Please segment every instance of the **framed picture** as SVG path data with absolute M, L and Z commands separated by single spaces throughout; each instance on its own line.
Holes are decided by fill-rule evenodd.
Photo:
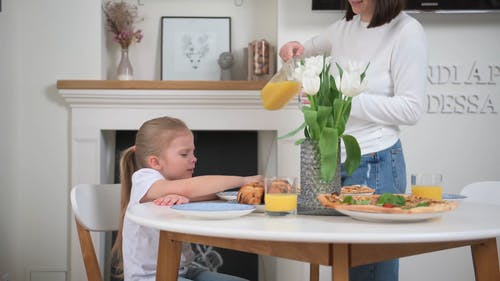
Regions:
M 170 17 L 166 16 L 161 18 L 161 80 L 220 80 L 220 68 L 218 64 L 218 59 L 221 53 L 231 51 L 231 21 L 230 17 Z

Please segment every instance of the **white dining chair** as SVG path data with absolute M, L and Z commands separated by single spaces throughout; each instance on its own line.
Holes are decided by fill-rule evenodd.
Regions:
M 70 196 L 72 209 L 74 213 L 83 260 L 88 281 L 102 281 L 103 277 L 102 270 L 100 269 L 93 242 L 91 237 L 90 232 L 105 232 L 118 230 L 120 221 L 120 184 L 80 184 L 72 188 Z
M 466 196 L 465 201 L 472 202 L 491 204 L 500 205 L 500 181 L 482 181 L 476 182 L 466 185 L 462 190 L 460 194 Z M 500 253 L 500 237 L 497 237 L 497 252 Z M 500 273 L 498 277 L 499 278 L 495 280 L 500 280 Z
M 462 190 L 460 194 L 466 196 L 465 200 L 471 202 L 476 202 L 493 204 L 500 205 L 500 181 L 479 181 L 481 182 L 476 182 L 466 185 Z

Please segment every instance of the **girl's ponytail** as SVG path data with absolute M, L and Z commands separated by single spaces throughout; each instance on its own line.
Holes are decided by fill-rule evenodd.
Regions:
M 120 221 L 118 233 L 116 240 L 112 248 L 112 263 L 116 272 L 116 276 L 123 278 L 123 270 L 122 247 L 122 241 L 123 223 L 125 214 L 130 198 L 131 191 L 132 185 L 132 175 L 137 169 L 135 158 L 135 145 L 123 151 L 121 156 L 120 163 L 120 171 L 121 193 Z

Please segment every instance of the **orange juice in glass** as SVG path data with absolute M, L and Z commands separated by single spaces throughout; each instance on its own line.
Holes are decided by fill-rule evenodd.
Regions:
M 283 216 L 291 214 L 296 214 L 297 206 L 297 178 L 293 177 L 274 177 L 270 178 L 265 178 L 265 194 L 264 198 L 265 206 L 265 211 L 267 215 L 272 216 Z
M 420 173 L 416 174 L 411 174 L 411 184 L 412 194 L 420 197 L 439 201 L 442 200 L 442 185 L 441 187 L 442 179 L 442 175 L 437 173 Z

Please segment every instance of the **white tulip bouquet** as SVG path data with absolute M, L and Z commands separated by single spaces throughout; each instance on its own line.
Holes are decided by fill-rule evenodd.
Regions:
M 304 59 L 295 70 L 294 78 L 301 83 L 309 104 L 303 105 L 301 109 L 304 115 L 304 123 L 296 130 L 286 136 L 294 135 L 303 128 L 305 137 L 296 142 L 300 145 L 304 140 L 308 139 L 317 145 L 319 149 L 321 170 L 321 178 L 326 182 L 332 182 L 336 170 L 339 151 L 339 139 L 343 141 L 346 151 L 346 159 L 345 166 L 348 174 L 352 174 L 360 164 L 361 155 L 359 145 L 354 136 L 344 134 L 346 124 L 350 114 L 352 98 L 366 90 L 367 84 L 365 74 L 369 64 L 362 68 L 359 64 L 351 63 L 344 69 L 337 63 L 338 77 L 332 77 L 330 70 L 332 65 L 330 57 L 322 56 L 317 56 Z

